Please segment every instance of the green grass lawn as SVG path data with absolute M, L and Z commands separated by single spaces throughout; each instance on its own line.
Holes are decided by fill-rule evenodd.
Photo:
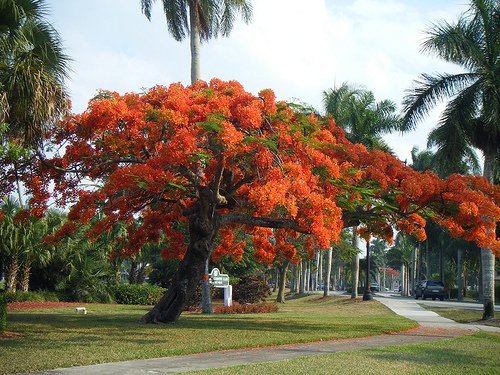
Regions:
M 193 372 L 189 374 L 207 374 L 228 375 L 249 374 L 256 375 L 285 374 L 289 375 L 298 374 L 376 374 L 385 375 L 396 374 L 400 375 L 423 374 L 428 375 L 437 374 L 441 375 L 448 374 L 500 374 L 500 335 L 482 332 L 470 336 L 466 336 L 454 339 L 422 344 L 412 344 L 380 348 L 360 351 L 298 358 L 294 359 L 253 365 L 232 367 L 207 371 Z
M 469 323 L 486 325 L 498 327 L 500 328 L 500 319 L 497 318 L 485 321 L 481 320 L 483 312 L 480 310 L 471 310 L 463 309 L 447 308 L 424 305 L 425 308 L 435 312 L 441 316 L 455 321 L 461 323 Z
M 88 315 L 76 315 L 73 307 L 44 310 L 9 311 L 7 331 L 21 333 L 21 337 L 0 339 L 0 373 L 11 373 L 142 358 L 152 358 L 233 348 L 250 347 L 375 335 L 416 327 L 414 322 L 396 315 L 384 306 L 375 301 L 361 303 L 344 297 L 331 297 L 324 300 L 317 295 L 293 300 L 281 305 L 279 313 L 238 315 L 219 315 L 183 314 L 177 324 L 143 325 L 136 322 L 149 308 L 138 306 L 110 305 L 87 305 Z

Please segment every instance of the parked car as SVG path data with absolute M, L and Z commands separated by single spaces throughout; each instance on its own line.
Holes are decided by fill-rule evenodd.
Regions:
M 415 291 L 415 299 L 418 299 L 420 297 L 424 300 L 427 298 L 432 298 L 434 301 L 437 297 L 443 302 L 445 295 L 445 289 L 444 284 L 440 281 L 428 280 L 424 280 L 417 284 Z
M 375 282 L 370 284 L 370 291 L 373 292 L 379 292 L 379 284 Z

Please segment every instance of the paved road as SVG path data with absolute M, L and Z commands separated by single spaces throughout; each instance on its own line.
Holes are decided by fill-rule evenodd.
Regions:
M 394 297 L 381 293 L 375 298 L 398 314 L 418 322 L 421 327 L 401 333 L 353 339 L 347 339 L 301 344 L 286 345 L 251 349 L 231 350 L 145 360 L 138 360 L 51 370 L 37 373 L 47 375 L 85 375 L 89 374 L 110 375 L 137 375 L 179 373 L 204 369 L 212 369 L 230 366 L 274 361 L 305 356 L 359 350 L 385 346 L 427 342 L 456 337 L 472 333 L 481 329 L 500 333 L 500 328 L 472 325 L 464 325 L 441 317 L 437 314 L 422 307 L 415 300 L 408 298 Z

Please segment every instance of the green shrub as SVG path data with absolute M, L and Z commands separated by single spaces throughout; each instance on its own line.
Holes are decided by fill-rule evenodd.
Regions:
M 120 284 L 115 287 L 114 292 L 116 302 L 120 304 L 135 305 L 154 305 L 160 298 L 164 293 L 165 289 L 161 287 L 149 284 Z
M 59 300 L 58 295 L 53 292 L 46 291 L 26 292 L 17 291 L 15 292 L 5 292 L 4 297 L 7 303 L 14 302 L 58 302 Z
M 4 295 L 0 295 L 0 334 L 1 334 L 5 331 L 7 320 L 7 303 L 6 299 Z
M 242 304 L 247 303 L 257 303 L 265 300 L 269 296 L 271 295 L 271 290 L 270 288 L 263 278 L 255 275 L 251 275 L 247 276 L 244 276 L 240 278 L 239 282 L 234 285 L 233 290 L 233 299 L 238 302 Z

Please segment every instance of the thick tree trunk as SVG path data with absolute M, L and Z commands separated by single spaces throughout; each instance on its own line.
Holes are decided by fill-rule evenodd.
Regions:
M 190 38 L 191 60 L 191 84 L 193 84 L 197 81 L 201 79 L 200 68 L 200 49 L 201 43 L 199 22 L 198 12 L 195 7 L 190 7 Z
M 462 302 L 463 298 L 463 277 L 462 256 L 463 252 L 462 248 L 458 248 L 457 251 L 457 300 Z
M 197 286 L 202 282 L 206 263 L 210 255 L 212 247 L 212 243 L 219 229 L 219 224 L 214 214 L 216 202 L 213 202 L 212 194 L 208 187 L 200 192 L 200 199 L 192 209 L 189 215 L 189 227 L 190 243 L 175 275 L 173 276 L 171 285 L 152 310 L 142 317 L 141 322 L 146 323 L 168 323 L 175 322 L 181 314 L 187 300 L 192 296 L 195 291 Z
M 20 268 L 19 271 L 17 279 L 18 283 L 17 285 L 17 289 L 23 292 L 28 292 L 29 288 L 29 281 L 30 277 L 31 265 L 29 261 L 25 261 Z
M 7 258 L 5 265 L 5 269 L 6 291 L 9 292 L 16 292 L 16 283 L 18 275 L 19 267 L 18 258 L 16 254 L 15 254 Z
M 328 251 L 327 252 L 325 262 L 325 266 L 324 268 L 325 270 L 323 282 L 323 296 L 326 297 L 329 295 L 330 285 L 331 272 L 332 254 L 332 247 L 329 247 Z
M 277 267 L 278 275 L 278 281 L 277 279 L 278 287 L 278 291 L 277 300 L 275 300 L 279 303 L 284 303 L 285 301 L 285 294 L 286 278 L 286 274 L 288 269 L 289 263 L 289 261 L 284 261 L 286 262 L 282 265 Z
M 351 266 L 352 274 L 352 287 L 351 298 L 357 298 L 358 296 L 359 271 L 359 261 L 360 257 L 359 252 L 353 256 L 352 261 L 352 268 Z M 355 226 L 353 229 L 352 245 L 356 250 L 359 248 L 358 241 L 357 227 Z

